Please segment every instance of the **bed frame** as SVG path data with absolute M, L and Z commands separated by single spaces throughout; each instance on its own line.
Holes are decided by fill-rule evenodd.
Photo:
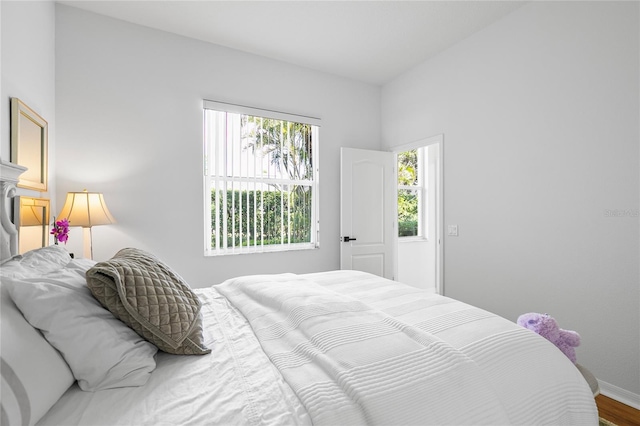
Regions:
M 11 210 L 12 212 L 12 202 L 15 195 L 19 176 L 27 170 L 27 168 L 0 159 L 0 257 L 0 261 L 7 259 L 18 253 L 18 230 L 12 219 Z

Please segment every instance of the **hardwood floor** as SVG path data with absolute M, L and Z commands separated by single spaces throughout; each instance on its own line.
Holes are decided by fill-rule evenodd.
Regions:
M 640 426 L 640 411 L 603 395 L 598 395 L 596 398 L 596 402 L 600 417 L 614 423 L 618 426 Z

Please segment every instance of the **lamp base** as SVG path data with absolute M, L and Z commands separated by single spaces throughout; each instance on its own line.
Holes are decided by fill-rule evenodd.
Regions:
M 83 230 L 83 257 L 89 259 L 93 260 L 92 245 L 92 238 L 91 227 L 84 227 Z

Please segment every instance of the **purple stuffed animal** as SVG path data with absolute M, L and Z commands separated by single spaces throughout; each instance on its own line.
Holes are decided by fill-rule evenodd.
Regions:
M 579 346 L 580 342 L 580 336 L 577 332 L 568 330 L 561 329 L 554 318 L 546 314 L 534 313 L 527 313 L 518 317 L 517 324 L 535 332 L 548 340 L 554 344 L 574 363 L 576 363 L 576 356 L 575 347 Z

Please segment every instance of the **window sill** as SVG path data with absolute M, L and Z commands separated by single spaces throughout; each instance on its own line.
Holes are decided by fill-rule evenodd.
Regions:
M 235 255 L 250 254 L 271 253 L 294 251 L 309 250 L 318 249 L 320 245 L 313 243 L 298 243 L 300 244 L 282 245 L 272 245 L 260 247 L 248 247 L 212 250 L 206 250 L 204 254 L 205 257 L 216 256 Z
M 398 237 L 398 242 L 401 243 L 411 243 L 424 242 L 428 242 L 429 240 L 428 238 L 420 236 L 414 236 L 410 237 Z

